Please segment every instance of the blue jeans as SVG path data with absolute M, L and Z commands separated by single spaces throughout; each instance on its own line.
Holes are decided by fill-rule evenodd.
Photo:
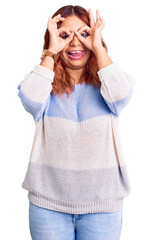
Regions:
M 99 213 L 77 214 L 73 214 L 56 211 L 40 207 L 34 204 L 29 201 L 29 221 L 30 233 L 33 240 L 119 240 L 121 232 L 122 224 L 122 208 L 120 211 L 107 213 Z

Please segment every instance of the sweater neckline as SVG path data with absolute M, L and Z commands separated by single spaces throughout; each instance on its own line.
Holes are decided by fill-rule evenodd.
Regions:
M 84 80 L 83 82 L 78 84 L 74 84 L 75 87 L 78 87 L 86 84 Z

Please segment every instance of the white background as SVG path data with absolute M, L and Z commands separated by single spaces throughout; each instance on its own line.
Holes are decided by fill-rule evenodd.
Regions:
M 134 78 L 136 82 L 133 95 L 129 104 L 122 110 L 120 118 L 120 134 L 131 184 L 131 193 L 125 200 L 123 214 L 123 225 L 122 229 L 121 240 L 135 240 L 152 239 L 151 223 L 152 213 L 152 189 L 151 185 L 152 181 L 152 138 L 152 118 L 151 109 L 152 97 L 151 93 L 152 89 L 152 76 L 151 71 L 152 49 L 151 45 L 152 41 L 151 27 L 152 21 L 150 0 L 141 1 L 137 0 L 105 0 L 99 1 L 95 0 L 91 1 L 60 1 L 42 0 L 44 1 L 29 0 L 23 1 L 16 0 L 3 2 L 0 7 L 0 54 L 1 80 L 0 84 L 1 122 L 0 126 L 1 146 L 0 188 L 1 192 L 0 205 L 1 226 L 0 237 L 2 239 L 31 240 L 28 223 L 28 206 L 27 191 L 22 188 L 21 184 L 25 176 L 33 140 L 35 124 L 31 115 L 25 111 L 18 96 L 17 86 L 23 78 L 27 72 L 31 71 L 36 64 L 40 63 L 40 58 L 44 41 L 44 35 L 47 25 L 48 18 L 59 8 L 65 5 L 79 5 L 83 7 L 87 10 L 90 6 L 96 18 L 96 8 L 99 8 L 101 16 L 105 19 L 106 26 L 103 30 L 103 36 L 108 48 L 108 53 L 112 60 L 118 64 L 125 71 L 131 74 Z

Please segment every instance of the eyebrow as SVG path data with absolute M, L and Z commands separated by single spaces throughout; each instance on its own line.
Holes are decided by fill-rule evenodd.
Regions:
M 85 26 L 86 25 L 82 25 L 82 26 L 81 25 L 79 29 L 76 30 L 78 31 L 81 27 Z M 70 30 L 70 32 L 71 32 L 71 31 Z

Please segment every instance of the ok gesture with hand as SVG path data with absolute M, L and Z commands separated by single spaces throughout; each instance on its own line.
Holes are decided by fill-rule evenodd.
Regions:
M 89 7 L 88 13 L 89 11 L 90 26 L 85 26 L 81 27 L 79 31 L 75 31 L 75 33 L 79 40 L 89 49 L 95 53 L 102 44 L 101 39 L 101 30 L 103 30 L 105 23 L 104 19 L 100 16 L 99 9 L 96 10 L 96 23 L 94 20 L 92 12 L 90 8 Z M 89 34 L 86 38 L 82 37 L 80 33 L 85 31 Z

